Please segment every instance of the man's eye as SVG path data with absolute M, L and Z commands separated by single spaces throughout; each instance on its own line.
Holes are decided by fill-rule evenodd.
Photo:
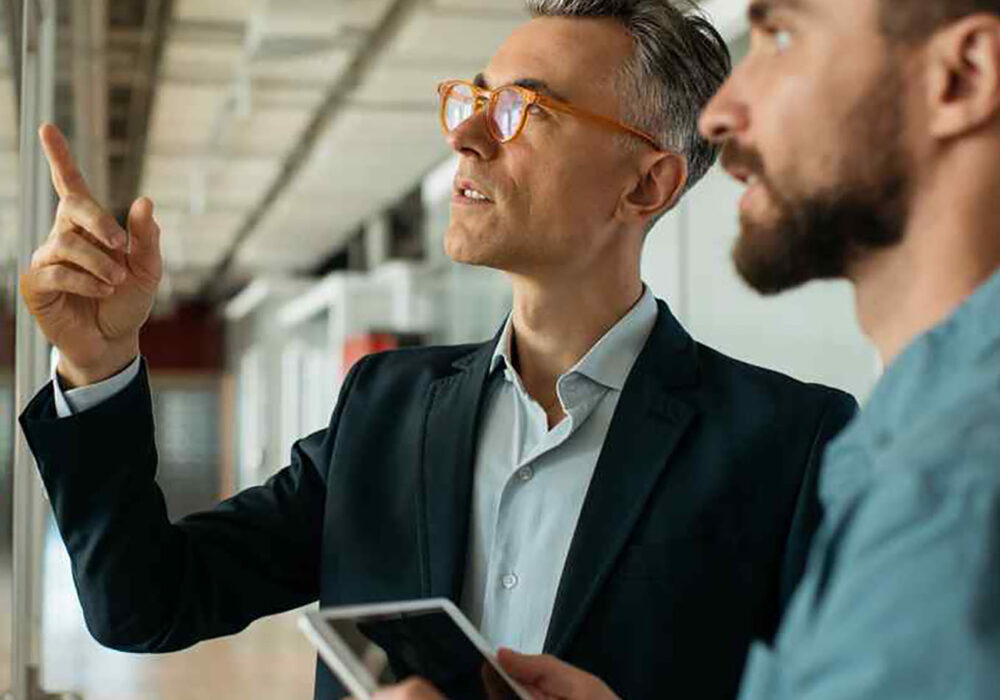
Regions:
M 792 41 L 792 37 L 791 32 L 784 30 L 776 30 L 771 34 L 773 45 L 778 52 L 785 52 L 791 47 Z

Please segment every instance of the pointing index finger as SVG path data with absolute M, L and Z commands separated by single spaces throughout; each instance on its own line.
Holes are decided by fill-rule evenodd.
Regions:
M 53 185 L 57 193 L 61 198 L 71 194 L 92 198 L 90 191 L 83 176 L 79 170 L 72 155 L 66 138 L 58 128 L 51 124 L 43 124 L 39 130 L 39 134 L 42 145 L 50 166 Z

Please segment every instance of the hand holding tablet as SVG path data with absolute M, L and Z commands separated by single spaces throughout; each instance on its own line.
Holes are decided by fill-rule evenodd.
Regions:
M 487 643 L 456 607 L 448 599 L 427 600 L 325 609 L 303 614 L 299 624 L 317 648 L 320 655 L 345 687 L 359 700 L 369 700 L 379 687 L 415 677 L 426 679 L 450 700 L 531 700 L 531 695 L 517 684 L 500 668 Z

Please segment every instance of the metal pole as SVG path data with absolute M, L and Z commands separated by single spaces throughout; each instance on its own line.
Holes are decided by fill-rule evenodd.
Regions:
M 51 189 L 45 180 L 34 127 L 44 120 L 51 120 L 54 110 L 56 25 L 55 7 L 50 0 L 24 0 L 23 12 L 20 135 L 20 217 L 19 274 L 26 270 L 34 250 L 46 235 L 46 223 L 51 217 L 53 204 Z M 40 561 L 38 524 L 42 507 L 40 485 L 33 461 L 24 439 L 19 431 L 15 446 L 13 493 L 13 586 L 12 695 L 14 700 L 31 700 L 38 696 L 37 681 L 39 662 Z M 24 406 L 45 380 L 48 362 L 48 346 L 21 302 L 16 310 L 16 406 Z

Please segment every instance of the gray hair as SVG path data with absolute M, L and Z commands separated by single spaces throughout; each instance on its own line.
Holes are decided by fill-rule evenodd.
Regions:
M 726 80 L 732 68 L 732 61 L 724 39 L 690 0 L 525 0 L 526 7 L 533 17 L 611 18 L 620 22 L 634 40 L 635 52 L 621 72 L 623 112 L 629 123 L 655 136 L 662 146 L 677 151 L 687 157 L 689 176 L 688 189 L 698 182 L 714 164 L 720 150 L 700 136 L 698 123 L 701 112 Z

